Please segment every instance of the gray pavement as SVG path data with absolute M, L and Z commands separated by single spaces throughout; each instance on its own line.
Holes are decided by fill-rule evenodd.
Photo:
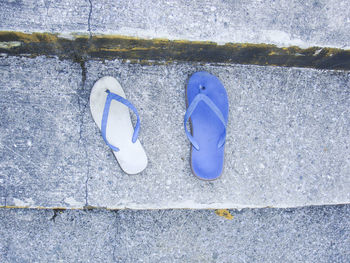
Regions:
M 46 0 L 42 1 L 30 0 L 5 0 L 0 2 L 0 30 L 7 30 L 31 32 L 76 33 L 116 34 L 149 38 L 183 39 L 190 40 L 212 41 L 220 43 L 233 42 L 265 43 L 286 46 L 294 45 L 302 47 L 319 46 L 326 46 L 350 49 L 350 9 L 346 0 L 309 0 L 305 1 L 291 0 L 276 1 L 272 0 L 236 1 L 210 0 L 199 0 L 191 1 L 181 0 L 173 1 L 151 0 L 133 0 L 123 1 L 101 0 L 68 0 L 58 1 Z
M 218 262 L 222 263 L 241 262 L 319 262 L 348 263 L 350 258 L 350 205 L 342 206 L 307 207 L 295 209 L 255 209 L 229 210 L 234 219 L 229 220 L 215 214 L 213 210 L 200 211 L 175 210 L 133 211 L 128 210 L 118 211 L 81 211 L 73 210 L 69 211 L 0 209 L 0 262 L 116 262 L 124 263 L 149 262 Z
M 37 58 L 33 60 L 14 58 L 0 59 L 0 70 L 1 74 L 0 87 L 1 130 L 0 141 L 0 190 L 2 205 L 29 206 L 66 206 L 68 201 L 68 206 L 84 206 L 86 197 L 85 184 L 86 179 L 85 154 L 80 135 L 82 113 L 85 109 L 81 101 L 82 78 L 80 65 L 56 59 Z
M 0 53 L 0 207 L 45 208 L 80 208 L 93 207 L 151 209 L 147 210 L 112 210 L 100 209 L 86 210 L 18 209 L 0 208 L 0 262 L 224 262 L 350 262 L 350 72 L 339 71 L 215 64 L 175 63 L 164 65 L 141 65 L 118 61 L 88 61 L 81 64 L 55 58 L 38 57 L 34 58 L 9 57 Z M 50 0 L 1 0 L 0 5 L 0 31 L 46 32 L 57 33 L 69 38 L 76 34 L 115 34 L 138 37 L 211 41 L 219 43 L 235 42 L 275 44 L 281 46 L 297 45 L 301 47 L 320 46 L 350 49 L 350 10 L 346 0 L 267 1 L 181 0 L 172 1 Z M 185 87 L 188 76 L 199 70 L 206 70 L 217 75 L 227 88 L 230 104 L 224 175 L 216 182 L 201 182 L 192 175 L 189 164 L 190 147 L 183 130 L 182 121 L 185 110 Z M 104 75 L 114 76 L 120 81 L 128 97 L 139 110 L 142 125 L 140 138 L 148 154 L 149 166 L 142 174 L 134 176 L 124 175 L 102 138 L 90 115 L 88 100 L 93 83 Z M 249 207 L 254 209 L 221 211 L 207 210 L 151 210 L 162 208 L 236 208 Z M 281 207 L 307 206 L 299 208 L 259 208 L 268 206 Z M 20 43 L 2 43 L 3 47 Z
M 88 32 L 88 21 L 90 10 L 90 5 L 88 1 L 82 0 L 76 0 L 72 1 L 68 0 L 59 1 L 45 0 L 41 1 L 31 0 L 2 0 L 0 3 L 0 9 L 2 10 L 0 13 L 0 30 L 31 32 L 53 32 L 57 33 Z
M 81 208 L 87 205 L 99 207 L 148 209 L 169 208 L 203 208 L 280 207 L 350 203 L 350 135 L 350 86 L 349 72 L 288 68 L 230 65 L 203 65 L 188 63 L 177 63 L 166 65 L 144 65 L 124 63 L 117 61 L 90 61 L 86 63 L 86 77 L 77 63 L 44 57 L 30 58 L 5 57 L 0 60 L 1 79 L 0 158 L 1 199 L 2 205 L 24 207 L 58 207 Z M 183 118 L 185 111 L 185 87 L 188 76 L 199 70 L 206 70 L 218 76 L 227 89 L 230 103 L 230 109 L 225 158 L 225 170 L 221 178 L 214 182 L 203 182 L 192 176 L 189 163 L 190 147 L 183 130 Z M 149 157 L 149 165 L 143 173 L 133 176 L 123 174 L 112 153 L 105 144 L 89 112 L 88 97 L 93 84 L 96 80 L 105 75 L 115 76 L 121 83 L 127 96 L 138 108 L 141 118 L 141 129 L 140 138 Z

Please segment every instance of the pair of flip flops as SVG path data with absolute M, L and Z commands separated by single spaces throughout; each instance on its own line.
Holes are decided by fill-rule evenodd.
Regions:
M 224 147 L 226 136 L 226 128 L 228 116 L 228 100 L 226 90 L 218 79 L 214 76 L 206 72 L 197 72 L 191 76 L 188 82 L 187 89 L 187 101 L 188 107 L 184 119 L 184 126 L 186 134 L 191 143 L 191 165 L 193 173 L 202 180 L 213 180 L 218 178 L 221 174 L 223 169 L 224 153 Z M 138 174 L 146 168 L 148 161 L 145 151 L 138 139 L 140 127 L 140 119 L 136 108 L 127 100 L 124 92 L 118 81 L 112 77 L 103 77 L 95 83 L 90 96 L 90 107 L 92 115 L 96 123 L 101 130 L 102 136 L 106 143 L 112 150 L 122 169 L 129 174 Z M 135 113 L 137 120 L 135 128 L 133 128 L 129 112 L 129 108 Z M 190 121 L 192 133 L 190 133 L 187 128 L 187 121 Z

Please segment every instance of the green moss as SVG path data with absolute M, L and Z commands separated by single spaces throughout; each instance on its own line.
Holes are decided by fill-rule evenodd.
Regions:
M 148 65 L 155 64 L 166 64 L 178 61 L 206 63 L 229 63 L 294 67 L 304 67 L 322 69 L 333 69 L 350 70 L 350 50 L 346 50 L 331 48 L 327 48 L 313 47 L 305 49 L 295 46 L 280 48 L 274 45 L 266 44 L 236 43 L 228 43 L 224 45 L 219 45 L 213 42 L 205 42 L 180 40 L 172 41 L 165 39 L 142 39 L 117 35 L 101 35 L 93 36 L 72 34 L 72 37 L 66 38 L 56 34 L 44 33 L 36 33 L 28 34 L 20 32 L 2 31 L 0 34 L 0 52 L 12 55 L 21 56 L 30 54 L 32 56 L 44 55 L 49 56 L 58 56 L 63 59 L 71 59 L 79 63 L 90 59 L 109 60 L 118 58 L 132 63 L 136 63 Z M 15 45 L 7 44 L 9 43 L 16 43 Z

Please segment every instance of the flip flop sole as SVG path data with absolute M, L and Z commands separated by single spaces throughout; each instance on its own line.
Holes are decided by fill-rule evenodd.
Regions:
M 119 148 L 119 152 L 113 151 L 113 153 L 122 169 L 129 174 L 135 174 L 139 173 L 145 169 L 148 163 L 148 160 L 145 152 L 139 140 L 132 144 L 132 138 L 134 130 L 130 116 L 128 107 L 123 104 L 116 101 L 112 101 L 110 106 L 106 132 L 106 137 L 109 143 Z M 101 130 L 102 117 L 107 97 L 107 90 L 120 96 L 125 98 L 125 94 L 120 84 L 115 78 L 107 76 L 100 79 L 93 86 L 90 97 L 90 108 L 93 118 L 100 130 Z
M 200 145 L 200 149 L 198 150 L 191 146 L 191 168 L 194 175 L 200 179 L 210 181 L 218 178 L 222 175 L 224 160 L 224 146 L 218 148 L 218 142 L 225 129 L 222 123 L 211 109 L 204 102 L 199 102 L 190 119 L 191 133 L 193 137 L 198 143 Z M 199 93 L 205 94 L 207 96 L 214 102 L 224 116 L 226 123 L 228 118 L 228 100 L 226 90 L 218 79 L 214 76 L 206 72 L 197 72 L 190 77 L 186 90 L 186 97 L 187 107 Z

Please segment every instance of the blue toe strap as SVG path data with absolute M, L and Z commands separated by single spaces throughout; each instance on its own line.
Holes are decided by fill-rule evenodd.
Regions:
M 109 113 L 110 105 L 112 100 L 115 100 L 125 105 L 131 109 L 135 114 L 137 117 L 137 121 L 132 138 L 132 142 L 135 143 L 138 137 L 140 126 L 140 119 L 137 110 L 129 101 L 122 97 L 116 94 L 111 92 L 108 90 L 105 91 L 108 93 L 105 104 L 102 118 L 101 129 L 102 136 L 107 145 L 114 151 L 118 152 L 119 150 L 120 149 L 114 146 L 109 143 L 106 137 L 106 133 L 107 123 Z
M 188 138 L 196 150 L 199 150 L 199 145 L 197 141 L 196 141 L 187 129 L 187 125 L 186 125 L 190 117 L 196 108 L 199 102 L 202 101 L 206 103 L 209 107 L 216 115 L 219 118 L 222 123 L 224 127 L 224 131 L 220 138 L 218 142 L 218 148 L 222 147 L 225 143 L 226 131 L 226 122 L 224 117 L 221 111 L 209 97 L 201 93 L 197 94 L 189 106 L 186 112 L 184 119 L 184 125 L 186 134 Z

